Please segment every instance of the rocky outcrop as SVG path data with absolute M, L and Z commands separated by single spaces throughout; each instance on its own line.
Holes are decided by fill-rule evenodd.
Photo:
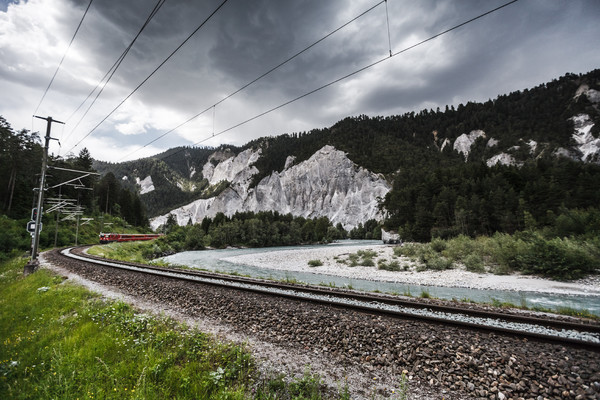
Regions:
M 510 166 L 511 165 L 517 165 L 517 164 L 513 156 L 505 153 L 501 153 L 492 157 L 486 161 L 486 166 L 491 167 L 497 165 L 497 164 Z
M 457 138 L 454 143 L 453 148 L 454 150 L 459 152 L 463 154 L 465 161 L 467 160 L 472 146 L 476 140 L 480 137 L 485 137 L 484 131 L 480 130 L 472 130 L 468 135 L 464 133 Z
M 139 179 L 141 178 L 136 178 L 136 182 L 140 187 L 140 194 L 143 194 L 151 192 L 156 189 L 155 188 L 152 179 L 150 175 L 148 176 L 142 180 Z
M 225 180 L 230 183 L 229 187 L 214 198 L 197 200 L 187 205 L 171 211 L 180 225 L 187 224 L 190 219 L 194 223 L 199 222 L 205 217 L 213 217 L 220 212 L 230 216 L 238 211 L 276 211 L 280 213 L 311 218 L 327 217 L 335 224 L 341 223 L 345 229 L 350 229 L 371 219 L 381 220 L 384 216 L 379 207 L 380 200 L 390 191 L 391 187 L 383 177 L 358 166 L 348 159 L 345 153 L 330 146 L 325 146 L 307 160 L 291 167 L 293 160 L 288 160 L 283 171 L 279 172 L 275 171 L 260 181 L 254 188 L 249 188 L 252 177 L 259 172 L 253 165 L 260 156 L 260 151 L 247 150 L 236 156 L 223 157 L 217 162 L 211 157 L 203 169 L 203 175 L 213 185 Z M 166 222 L 168 214 L 154 218 L 150 225 L 155 229 Z
M 591 132 L 594 125 L 589 115 L 585 114 L 580 114 L 570 119 L 573 121 L 575 131 L 572 136 L 573 139 L 576 144 L 575 148 L 580 154 L 580 160 L 584 162 L 591 162 L 600 163 L 600 139 L 594 137 Z

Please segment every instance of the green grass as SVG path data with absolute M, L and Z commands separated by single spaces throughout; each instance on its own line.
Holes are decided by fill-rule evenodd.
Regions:
M 115 243 L 117 242 L 101 245 L 93 246 L 87 250 L 89 254 L 101 257 L 130 262 L 147 263 L 149 260 L 145 257 L 145 253 L 148 248 L 152 246 L 152 241 L 146 242 L 129 242 Z
M 307 370 L 303 376 L 295 378 L 269 373 L 259 373 L 249 352 L 243 346 L 218 342 L 210 336 L 169 319 L 136 313 L 130 306 L 121 302 L 110 302 L 43 269 L 26 277 L 22 274 L 25 259 L 13 259 L 0 264 L 0 385 L 0 398 L 5 399 L 189 399 L 326 399 L 320 377 Z M 332 398 L 350 398 L 346 387 Z
M 83 289 L 70 284 L 42 269 L 24 279 L 20 273 L 23 262 L 12 261 L 2 268 L 0 335 L 3 344 L 0 356 L 0 398 L 58 398 L 62 399 L 93 398 L 138 398 L 151 399 L 174 398 L 241 398 L 250 386 L 254 370 L 254 361 L 243 347 L 218 343 L 203 333 L 185 328 L 170 320 L 136 314 L 127 304 L 105 302 Z

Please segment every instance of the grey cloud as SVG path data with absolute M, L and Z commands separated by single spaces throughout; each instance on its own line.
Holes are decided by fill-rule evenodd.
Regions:
M 600 1 L 530 0 L 519 2 L 403 54 L 224 135 L 218 140 L 240 144 L 259 135 L 270 135 L 331 125 L 346 116 L 360 114 L 387 115 L 469 101 L 484 101 L 510 91 L 531 87 L 569 72 L 586 72 L 600 66 L 597 39 L 600 35 Z M 377 2 L 363 0 L 305 1 L 229 0 L 225 6 L 132 97 L 146 114 L 160 121 L 159 110 L 167 110 L 187 118 L 220 100 Z M 386 56 L 389 50 L 384 4 L 224 103 L 217 108 L 217 124 L 225 127 L 294 98 Z M 144 0 L 105 0 L 94 2 L 72 49 L 80 59 L 67 58 L 44 105 L 69 115 L 132 40 L 156 2 Z M 173 51 L 222 1 L 167 0 L 136 43 L 93 110 L 111 110 Z M 499 1 L 468 0 L 455 2 L 429 0 L 417 2 L 388 0 L 390 31 L 393 52 L 440 32 L 503 3 Z M 28 63 L 19 53 L 0 48 L 3 63 L 0 67 L 0 88 L 22 86 L 24 93 L 43 92 L 51 73 L 30 68 L 29 73 L 18 67 Z M 144 144 L 161 132 L 149 120 L 146 135 L 124 136 L 115 132 L 116 119 L 108 119 L 93 136 L 112 138 L 126 144 Z M 46 32 L 67 43 L 89 0 L 69 0 L 76 8 L 60 14 L 61 32 Z M 160 143 L 166 147 L 186 143 L 174 133 Z M 31 122 L 3 114 L 14 127 L 27 126 Z M 102 112 L 97 111 L 84 125 L 93 127 Z M 18 115 L 31 115 L 34 106 Z M 126 122 L 128 116 L 121 114 L 118 123 Z M 6 106 L 0 101 L 0 109 L 15 109 Z M 0 12 L 6 1 L 0 0 Z

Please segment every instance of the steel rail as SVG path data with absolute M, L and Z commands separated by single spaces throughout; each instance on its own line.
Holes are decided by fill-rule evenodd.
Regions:
M 551 320 L 541 318 L 475 310 L 449 306 L 426 304 L 411 300 L 395 299 L 387 297 L 321 288 L 312 286 L 287 284 L 221 274 L 153 266 L 142 264 L 103 259 L 94 256 L 70 253 L 73 248 L 67 248 L 60 252 L 63 256 L 90 263 L 163 277 L 251 292 L 267 295 L 355 310 L 371 314 L 418 320 L 461 327 L 534 339 L 548 342 L 573 345 L 600 352 L 600 343 L 509 328 L 505 328 L 470 322 L 394 310 L 384 309 L 375 306 L 378 304 L 424 309 L 481 318 L 486 318 L 566 330 L 574 330 L 584 333 L 600 334 L 600 325 Z M 372 305 L 349 304 L 341 299 L 364 302 Z M 307 297 L 296 293 L 300 293 L 330 297 L 324 298 Z M 254 285 L 254 287 L 243 287 L 232 285 L 231 283 Z M 282 291 L 278 292 L 269 289 L 277 289 Z

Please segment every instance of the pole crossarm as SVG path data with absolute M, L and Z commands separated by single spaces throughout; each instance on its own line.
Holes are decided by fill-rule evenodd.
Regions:
M 79 170 L 71 169 L 53 166 L 48 166 L 49 169 L 54 169 L 64 171 L 80 173 L 86 173 L 90 175 L 102 175 L 99 173 L 94 172 Z
M 60 183 L 49 188 L 49 189 L 53 189 L 60 186 L 70 184 L 71 182 L 79 180 L 79 185 L 74 185 L 77 187 L 84 187 L 86 186 L 81 183 L 80 179 L 84 178 L 92 174 L 90 173 L 85 173 L 84 175 L 74 178 L 64 182 Z
M 72 203 L 66 200 L 62 201 L 57 203 L 48 202 L 48 204 L 52 206 L 51 207 L 44 211 L 46 215 L 47 214 L 51 213 L 57 210 L 60 210 L 68 206 L 72 205 Z

